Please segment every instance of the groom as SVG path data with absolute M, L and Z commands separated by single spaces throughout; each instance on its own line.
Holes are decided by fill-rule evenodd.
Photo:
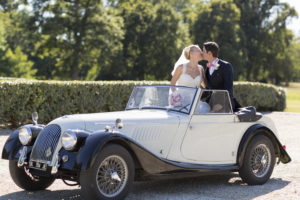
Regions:
M 203 59 L 208 61 L 207 68 L 205 72 L 206 81 L 206 85 L 207 89 L 214 89 L 227 90 L 229 93 L 232 105 L 233 112 L 234 111 L 236 111 L 239 106 L 239 104 L 235 102 L 234 96 L 233 93 L 233 68 L 231 64 L 218 58 L 219 47 L 217 43 L 215 42 L 206 42 L 203 46 Z

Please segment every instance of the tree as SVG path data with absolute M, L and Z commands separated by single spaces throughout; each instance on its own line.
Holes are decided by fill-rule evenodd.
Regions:
M 167 3 L 163 2 L 158 3 L 153 7 L 151 2 L 146 2 L 138 0 L 133 0 L 129 1 L 119 2 L 113 6 L 118 9 L 124 21 L 124 27 L 125 35 L 122 41 L 123 47 L 122 64 L 116 71 L 120 71 L 119 78 L 124 79 L 135 79 L 139 80 L 150 79 L 170 79 L 170 73 L 176 60 L 179 56 L 183 47 L 189 43 L 188 32 L 188 28 L 183 24 L 181 16 L 169 5 Z M 100 78 L 104 77 L 108 77 L 112 79 L 118 78 L 116 73 L 114 76 L 109 76 L 109 71 L 105 71 Z
M 21 48 L 19 45 L 15 45 L 11 48 L 8 42 L 7 42 L 11 36 L 11 33 L 13 33 L 20 27 L 14 25 L 14 15 L 10 15 L 0 10 L 0 76 L 16 77 L 29 78 L 33 78 L 37 70 L 32 69 L 33 62 L 29 61 L 27 55 L 23 53 Z
M 277 0 L 234 0 L 235 4 L 240 8 L 241 16 L 239 24 L 242 31 L 241 38 L 241 44 L 246 71 L 244 76 L 246 80 L 265 81 L 269 78 L 275 78 L 275 84 L 280 82 L 279 75 L 276 79 L 274 72 L 279 72 L 277 64 L 281 62 L 285 62 L 288 57 L 285 56 L 285 59 L 279 55 L 277 50 L 282 46 L 284 46 L 280 53 L 284 55 L 292 37 L 288 36 L 288 33 L 286 29 L 286 20 L 291 17 L 294 17 L 296 14 L 295 10 L 291 8 L 285 3 L 281 3 Z
M 292 66 L 294 67 L 292 73 L 293 73 L 292 77 L 292 81 L 300 81 L 300 48 L 300 38 L 298 37 L 299 38 L 295 38 L 293 41 L 289 51 L 288 52 L 288 53 L 290 57 L 292 62 Z
M 37 0 L 33 1 L 23 0 L 2 0 L 0 4 L 0 74 L 4 76 L 21 76 L 34 77 L 40 79 L 77 79 L 96 80 L 131 79 L 135 80 L 154 79 L 170 79 L 170 73 L 183 48 L 192 43 L 198 43 L 201 47 L 204 41 L 215 40 L 220 46 L 220 58 L 231 62 L 234 68 L 234 80 L 242 80 L 272 82 L 278 84 L 283 81 L 287 82 L 298 77 L 295 72 L 297 68 L 297 44 L 293 45 L 293 35 L 286 27 L 286 22 L 297 14 L 288 4 L 275 0 L 150 0 Z M 20 70 L 21 65 L 25 70 Z
M 36 55 L 41 59 L 51 59 L 55 61 L 54 76 L 63 79 L 88 79 L 93 80 L 98 76 L 92 73 L 106 67 L 112 55 L 119 51 L 121 47 L 120 41 L 123 37 L 122 26 L 122 20 L 118 17 L 112 15 L 109 10 L 102 6 L 102 2 L 97 0 L 79 0 L 63 1 L 65 0 L 49 1 L 40 0 L 34 1 L 33 6 L 35 15 L 35 24 L 37 24 L 42 36 L 42 40 L 36 45 Z
M 292 80 L 294 68 L 291 58 L 290 51 L 291 45 L 294 37 L 291 30 L 286 29 L 286 23 L 289 17 L 297 16 L 295 10 L 290 8 L 288 4 L 280 4 L 275 8 L 278 9 L 276 13 L 276 18 L 270 22 L 272 28 L 269 32 L 270 37 L 268 39 L 267 49 L 269 49 L 268 54 L 266 57 L 266 63 L 264 63 L 265 68 L 269 72 L 268 79 L 274 83 L 279 85 L 281 81 L 285 81 L 287 85 L 290 80 Z
M 24 78 L 33 78 L 36 72 L 37 71 L 32 69 L 33 63 L 32 61 L 28 61 L 28 59 L 26 55 L 22 52 L 20 47 L 17 47 L 14 52 L 10 49 L 7 50 L 5 54 L 2 58 L 5 61 L 0 64 L 2 65 L 6 65 L 2 67 L 8 67 L 8 73 L 2 75 L 5 76 Z
M 234 3 L 230 0 L 224 1 L 213 1 L 206 3 L 202 3 L 197 5 L 199 11 L 197 16 L 193 19 L 189 18 L 190 28 L 190 32 L 192 36 L 193 42 L 202 46 L 203 42 L 210 41 L 215 41 L 219 44 L 220 48 L 220 53 L 219 57 L 223 59 L 231 62 L 234 68 L 234 78 L 238 80 L 238 76 L 242 74 L 243 68 L 243 55 L 240 49 L 240 37 L 239 20 L 240 14 L 239 10 Z
M 0 12 L 0 51 L 3 53 L 5 51 L 6 45 L 6 36 L 5 32 L 6 26 L 8 19 L 6 15 L 1 11 Z
M 151 33 L 150 39 L 153 41 L 152 45 L 149 47 L 150 53 L 147 58 L 151 63 L 152 67 L 147 69 L 146 74 L 154 74 L 155 79 L 164 80 L 168 80 L 171 78 L 170 74 L 173 69 L 174 64 L 179 57 L 181 53 L 183 48 L 191 43 L 191 39 L 188 32 L 188 25 L 183 22 L 182 16 L 177 13 L 172 6 L 167 3 L 162 1 L 154 7 L 155 11 L 155 19 L 151 24 L 149 32 Z

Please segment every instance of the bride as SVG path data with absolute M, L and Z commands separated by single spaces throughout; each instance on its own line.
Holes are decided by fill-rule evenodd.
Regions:
M 175 62 L 174 68 L 171 74 L 172 74 L 171 85 L 199 88 L 201 85 L 204 89 L 206 87 L 205 80 L 205 75 L 203 66 L 199 65 L 198 62 L 203 59 L 202 55 L 203 53 L 198 45 L 191 45 L 184 48 L 182 53 L 180 57 L 176 63 Z M 178 95 L 182 100 L 181 96 L 191 99 L 190 95 L 185 92 L 180 92 L 178 88 L 170 92 L 171 105 L 177 105 L 176 98 Z M 204 102 L 199 101 L 196 109 L 198 113 L 204 113 L 209 112 L 210 108 L 208 104 Z
M 184 48 L 182 54 L 176 63 L 175 62 L 174 68 L 171 74 L 172 74 L 171 85 L 183 86 L 190 87 L 200 87 L 200 84 L 204 89 L 205 87 L 205 77 L 204 68 L 200 65 L 197 63 L 204 58 L 202 56 L 202 51 L 198 45 L 191 45 L 189 46 Z

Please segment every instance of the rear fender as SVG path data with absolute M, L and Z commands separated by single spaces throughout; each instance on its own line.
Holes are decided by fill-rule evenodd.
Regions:
M 268 137 L 272 142 L 275 150 L 276 155 L 282 163 L 288 163 L 292 160 L 274 133 L 268 128 L 260 124 L 256 124 L 247 129 L 247 130 L 243 136 L 238 149 L 237 163 L 239 167 L 241 167 L 243 163 L 243 161 L 247 147 L 250 142 L 254 136 L 259 135 L 264 135 Z

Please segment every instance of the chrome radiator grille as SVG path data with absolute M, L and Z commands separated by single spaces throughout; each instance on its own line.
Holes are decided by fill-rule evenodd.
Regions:
M 31 153 L 30 160 L 41 162 L 47 161 L 51 161 L 53 156 L 54 150 L 55 152 L 61 133 L 61 127 L 55 124 L 51 124 L 51 125 L 46 126 L 39 134 L 36 140 Z

